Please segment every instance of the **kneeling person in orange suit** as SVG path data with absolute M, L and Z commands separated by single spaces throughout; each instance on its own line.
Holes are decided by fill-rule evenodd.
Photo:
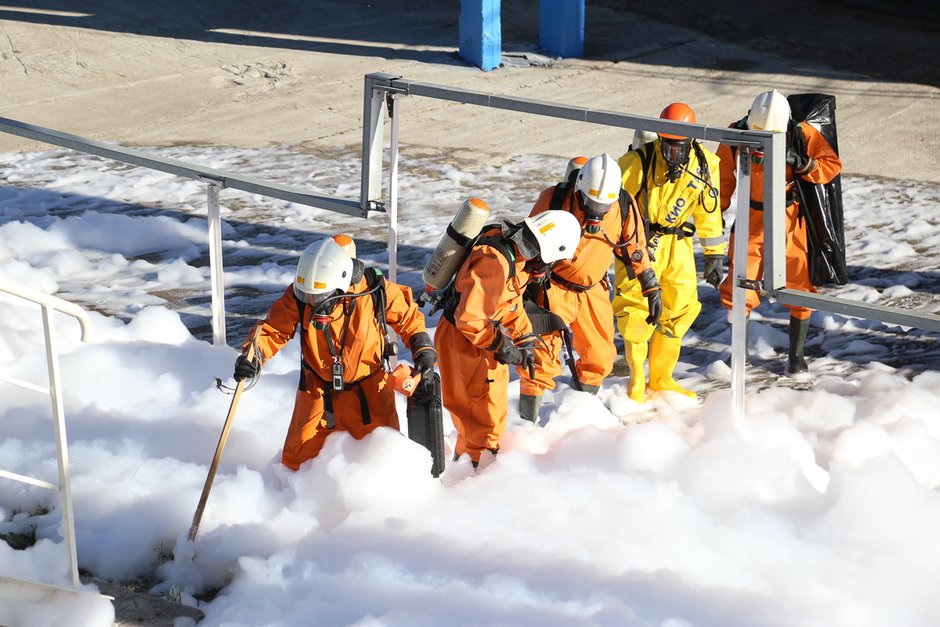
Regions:
M 457 294 L 455 305 L 445 309 L 435 334 L 435 343 L 440 354 L 443 404 L 449 412 L 458 434 L 454 458 L 466 453 L 475 466 L 485 450 L 497 453 L 501 435 L 506 429 L 509 373 L 508 365 L 531 363 L 535 360 L 529 347 L 536 340 L 523 306 L 522 295 L 529 281 L 543 279 L 557 260 L 571 258 L 581 234 L 577 219 L 569 212 L 549 211 L 514 225 L 485 227 L 482 235 L 456 273 L 454 285 Z
M 416 370 L 425 375 L 432 372 L 437 355 L 426 329 L 424 317 L 413 300 L 410 288 L 386 280 L 379 271 L 364 266 L 345 251 L 355 245 L 344 235 L 310 244 L 301 256 L 293 283 L 273 305 L 262 323 L 256 350 L 257 360 L 249 361 L 244 352 L 235 363 L 235 380 L 257 376 L 263 363 L 277 353 L 300 329 L 302 345 L 300 381 L 282 455 L 282 464 L 294 470 L 319 453 L 328 435 L 337 431 L 346 431 L 359 440 L 378 427 L 400 428 L 393 391 L 386 383 L 390 341 L 384 325 L 389 324 L 410 347 Z

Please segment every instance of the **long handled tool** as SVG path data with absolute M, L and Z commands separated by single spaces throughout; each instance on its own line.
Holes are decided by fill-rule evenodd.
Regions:
M 223 451 L 228 438 L 232 423 L 239 401 L 247 380 L 243 379 L 237 383 L 228 413 L 226 417 L 209 471 L 196 509 L 188 536 L 188 541 L 193 542 L 196 536 Z M 260 324 L 255 327 L 246 355 L 249 361 L 253 360 L 256 352 L 257 342 L 260 332 Z

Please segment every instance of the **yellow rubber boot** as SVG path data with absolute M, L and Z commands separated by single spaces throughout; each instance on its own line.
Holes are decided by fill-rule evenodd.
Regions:
M 691 398 L 697 398 L 696 393 L 682 387 L 673 379 L 673 372 L 678 360 L 681 347 L 681 338 L 668 337 L 658 331 L 653 333 L 650 343 L 649 353 L 650 371 L 649 389 L 656 391 L 663 390 L 677 392 Z
M 640 342 L 624 342 L 625 359 L 630 371 L 630 382 L 628 388 L 628 397 L 638 403 L 643 403 L 645 399 L 646 378 L 645 373 L 645 366 L 648 350 L 648 346 L 646 341 Z

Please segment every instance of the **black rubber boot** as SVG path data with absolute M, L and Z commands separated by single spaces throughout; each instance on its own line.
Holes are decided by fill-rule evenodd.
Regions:
M 580 384 L 581 391 L 586 392 L 590 394 L 596 395 L 600 388 L 600 386 L 591 385 L 590 384 Z
M 805 358 L 804 351 L 805 342 L 809 325 L 809 319 L 801 320 L 791 316 L 789 323 L 789 344 L 788 365 L 787 369 L 790 374 L 795 374 L 807 372 L 808 368 Z
M 527 420 L 537 425 L 539 424 L 539 410 L 542 400 L 542 396 L 536 396 L 521 394 L 519 401 L 519 412 L 522 419 Z

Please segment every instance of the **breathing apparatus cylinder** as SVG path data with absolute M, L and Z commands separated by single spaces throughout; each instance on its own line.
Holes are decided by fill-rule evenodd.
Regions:
M 480 198 L 470 198 L 463 202 L 425 266 L 423 272 L 423 278 L 427 292 L 443 289 L 451 281 L 467 255 L 466 244 L 478 234 L 488 219 L 490 211 L 488 205 Z

